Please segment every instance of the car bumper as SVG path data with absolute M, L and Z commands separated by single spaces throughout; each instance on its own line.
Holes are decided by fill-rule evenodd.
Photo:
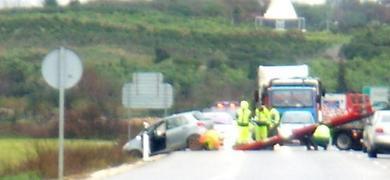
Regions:
M 377 144 L 386 145 L 390 145 L 390 135 L 377 135 L 374 140 L 374 143 Z
M 143 147 L 142 144 L 142 139 L 141 137 L 138 137 L 134 138 L 135 139 L 129 141 L 124 145 L 122 149 L 123 151 L 127 151 L 138 150 L 142 152 Z
M 375 149 L 383 151 L 390 151 L 390 135 L 380 135 L 375 137 L 375 140 L 373 144 L 374 144 Z

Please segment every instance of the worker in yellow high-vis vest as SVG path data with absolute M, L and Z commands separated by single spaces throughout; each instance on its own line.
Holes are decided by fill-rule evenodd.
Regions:
M 200 136 L 199 140 L 200 144 L 202 144 L 204 148 L 204 149 L 209 150 L 216 150 L 220 149 L 223 140 L 220 135 L 216 130 L 207 130 L 205 133 Z
M 269 130 L 269 136 L 273 136 L 278 134 L 277 129 L 279 127 L 280 121 L 280 115 L 278 110 L 270 105 L 268 105 L 266 106 L 269 111 L 269 123 L 270 121 Z
M 320 124 L 316 129 L 314 132 L 312 137 L 315 144 L 324 148 L 324 150 L 327 150 L 328 144 L 329 146 L 330 138 L 331 138 L 330 131 L 329 127 L 324 124 Z
M 270 122 L 270 112 L 266 106 L 263 105 L 256 109 L 255 126 L 255 140 L 257 141 L 266 139 L 268 136 L 268 129 L 271 123 Z
M 246 101 L 241 101 L 240 103 L 240 107 L 237 111 L 237 124 L 239 133 L 238 138 L 236 142 L 238 144 L 243 144 L 247 143 L 251 141 L 250 131 L 249 122 L 251 115 L 251 111 L 249 107 L 249 103 Z

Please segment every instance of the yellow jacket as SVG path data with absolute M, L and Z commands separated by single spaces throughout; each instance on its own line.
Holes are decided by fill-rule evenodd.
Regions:
M 325 138 L 323 139 L 327 138 L 326 139 L 330 138 L 330 129 L 325 125 L 322 124 L 318 126 L 314 132 L 313 135 L 314 138 Z
M 241 108 L 237 110 L 237 116 L 238 114 L 237 123 L 239 126 L 247 126 L 249 125 L 249 121 L 251 114 L 251 112 L 249 108 L 249 103 L 246 101 L 241 101 L 240 107 Z
M 266 125 L 269 126 L 271 124 L 270 119 L 271 114 L 267 107 L 263 106 L 261 107 L 261 111 L 258 107 L 255 112 L 256 114 L 256 118 L 255 118 L 257 122 L 258 122 L 262 125 Z

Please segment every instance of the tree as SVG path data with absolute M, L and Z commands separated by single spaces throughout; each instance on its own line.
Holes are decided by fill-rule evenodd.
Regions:
M 168 52 L 166 52 L 168 51 L 164 49 L 159 47 L 156 47 L 155 50 L 155 63 L 159 63 L 166 59 L 170 58 L 170 56 Z
M 346 67 L 345 62 L 341 61 L 340 63 L 339 61 L 339 73 L 337 79 L 338 86 L 337 89 L 338 92 L 344 92 L 348 90 L 348 89 L 346 81 Z

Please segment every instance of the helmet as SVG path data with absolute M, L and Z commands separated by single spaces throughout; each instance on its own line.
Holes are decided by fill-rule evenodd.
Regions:
M 249 108 L 249 103 L 246 101 L 241 101 L 240 104 L 241 108 Z

